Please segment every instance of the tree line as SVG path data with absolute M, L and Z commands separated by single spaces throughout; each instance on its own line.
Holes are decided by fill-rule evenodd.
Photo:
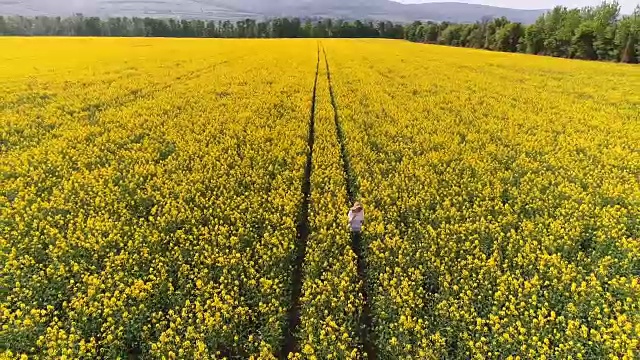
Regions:
M 215 21 L 116 17 L 105 19 L 78 14 L 68 18 L 54 17 L 44 17 L 0 16 L 0 35 L 33 36 L 103 36 L 126 37 L 196 37 L 229 38 L 378 38 L 404 39 L 418 42 L 510 52 L 516 52 L 559 57 L 632 63 L 640 63 L 640 4 L 631 15 L 620 16 L 620 5 L 615 2 L 604 2 L 599 6 L 574 9 L 559 6 L 540 17 L 534 24 L 528 25 L 510 21 L 506 18 L 486 19 L 470 24 L 458 24 L 446 22 L 415 22 L 406 25 L 385 21 L 349 21 L 337 19 L 323 19 L 277 18 L 260 21 L 249 19 L 237 21 Z
M 115 17 L 106 19 L 95 17 L 88 17 L 79 14 L 66 18 L 41 16 L 33 18 L 18 16 L 4 17 L 0 16 L 0 35 L 33 36 L 102 36 L 125 37 L 196 37 L 219 38 L 327 38 L 331 37 L 344 38 L 388 38 L 403 39 L 405 30 L 403 25 L 385 21 L 351 21 L 328 19 L 275 18 L 262 21 L 247 19 L 236 21 L 215 21 L 144 18 Z
M 620 16 L 620 5 L 616 2 L 604 2 L 599 6 L 574 9 L 559 6 L 538 18 L 534 24 L 528 26 L 512 22 L 505 18 L 487 19 L 471 24 L 457 24 L 428 22 L 424 23 L 417 21 L 407 26 L 405 30 L 405 38 L 411 41 L 510 52 L 516 52 L 549 56 L 590 60 L 617 61 L 628 63 L 640 63 L 640 4 L 631 15 Z

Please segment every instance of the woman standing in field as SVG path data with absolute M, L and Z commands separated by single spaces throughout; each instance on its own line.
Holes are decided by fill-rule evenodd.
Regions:
M 365 219 L 364 214 L 364 210 L 362 204 L 359 202 L 355 202 L 353 206 L 350 210 L 348 214 L 349 226 L 351 231 L 353 235 L 358 235 L 362 232 L 362 227 L 364 224 Z

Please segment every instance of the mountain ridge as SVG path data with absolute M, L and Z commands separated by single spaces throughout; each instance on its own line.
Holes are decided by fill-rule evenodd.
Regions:
M 0 0 L 0 15 L 45 16 L 68 16 L 79 13 L 89 16 L 111 17 L 120 16 L 196 18 L 206 20 L 282 17 L 294 16 L 299 17 L 316 17 L 353 19 L 384 20 L 407 22 L 418 20 L 446 21 L 464 23 L 478 21 L 484 18 L 507 17 L 509 20 L 528 24 L 533 22 L 547 10 L 523 10 L 457 2 L 445 2 L 414 4 L 404 4 L 389 0 L 277 0 L 269 2 L 262 0 L 67 0 L 63 2 L 56 0 Z

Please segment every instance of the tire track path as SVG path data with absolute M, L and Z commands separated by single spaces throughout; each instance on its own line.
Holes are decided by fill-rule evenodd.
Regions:
M 310 113 L 308 143 L 308 150 L 302 188 L 303 198 L 298 217 L 296 242 L 295 245 L 295 254 L 291 277 L 291 292 L 290 307 L 288 311 L 284 332 L 284 340 L 278 357 L 282 359 L 287 359 L 288 355 L 298 350 L 298 340 L 296 337 L 296 330 L 300 320 L 300 300 L 302 288 L 302 273 L 306 250 L 310 229 L 310 225 L 308 216 L 309 210 L 311 190 L 311 176 L 312 170 L 313 150 L 315 138 L 315 119 L 316 97 L 319 71 L 320 61 L 320 49 L 318 45 L 316 70 L 313 91 Z
M 367 266 L 364 251 L 366 244 L 363 244 L 361 235 L 352 234 L 352 248 L 357 257 L 357 271 L 361 286 L 360 291 L 363 297 L 363 307 L 360 319 L 360 342 L 369 360 L 377 359 L 377 355 L 372 324 L 370 300 L 368 294 L 369 284 L 367 276 Z M 357 200 L 358 188 L 357 178 L 350 164 L 350 159 L 346 145 L 346 136 L 339 117 L 339 112 L 332 83 L 330 67 L 326 50 L 322 47 L 325 62 L 331 102 L 334 112 L 334 118 L 337 135 L 339 143 L 345 179 L 347 196 L 349 206 Z

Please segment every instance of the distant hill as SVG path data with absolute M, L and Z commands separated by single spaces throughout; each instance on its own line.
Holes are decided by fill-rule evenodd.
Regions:
M 211 0 L 0 0 L 0 15 L 14 15 L 35 16 L 39 15 L 64 16 L 80 13 L 89 16 L 132 16 L 173 17 L 207 19 L 222 19 L 259 18 L 283 16 L 314 17 L 328 17 L 332 18 L 386 20 L 407 22 L 417 20 L 447 21 L 463 23 L 477 21 L 483 18 L 505 16 L 511 20 L 526 23 L 533 23 L 545 10 L 520 10 L 481 5 L 451 2 L 416 4 L 403 4 L 388 0 Z

